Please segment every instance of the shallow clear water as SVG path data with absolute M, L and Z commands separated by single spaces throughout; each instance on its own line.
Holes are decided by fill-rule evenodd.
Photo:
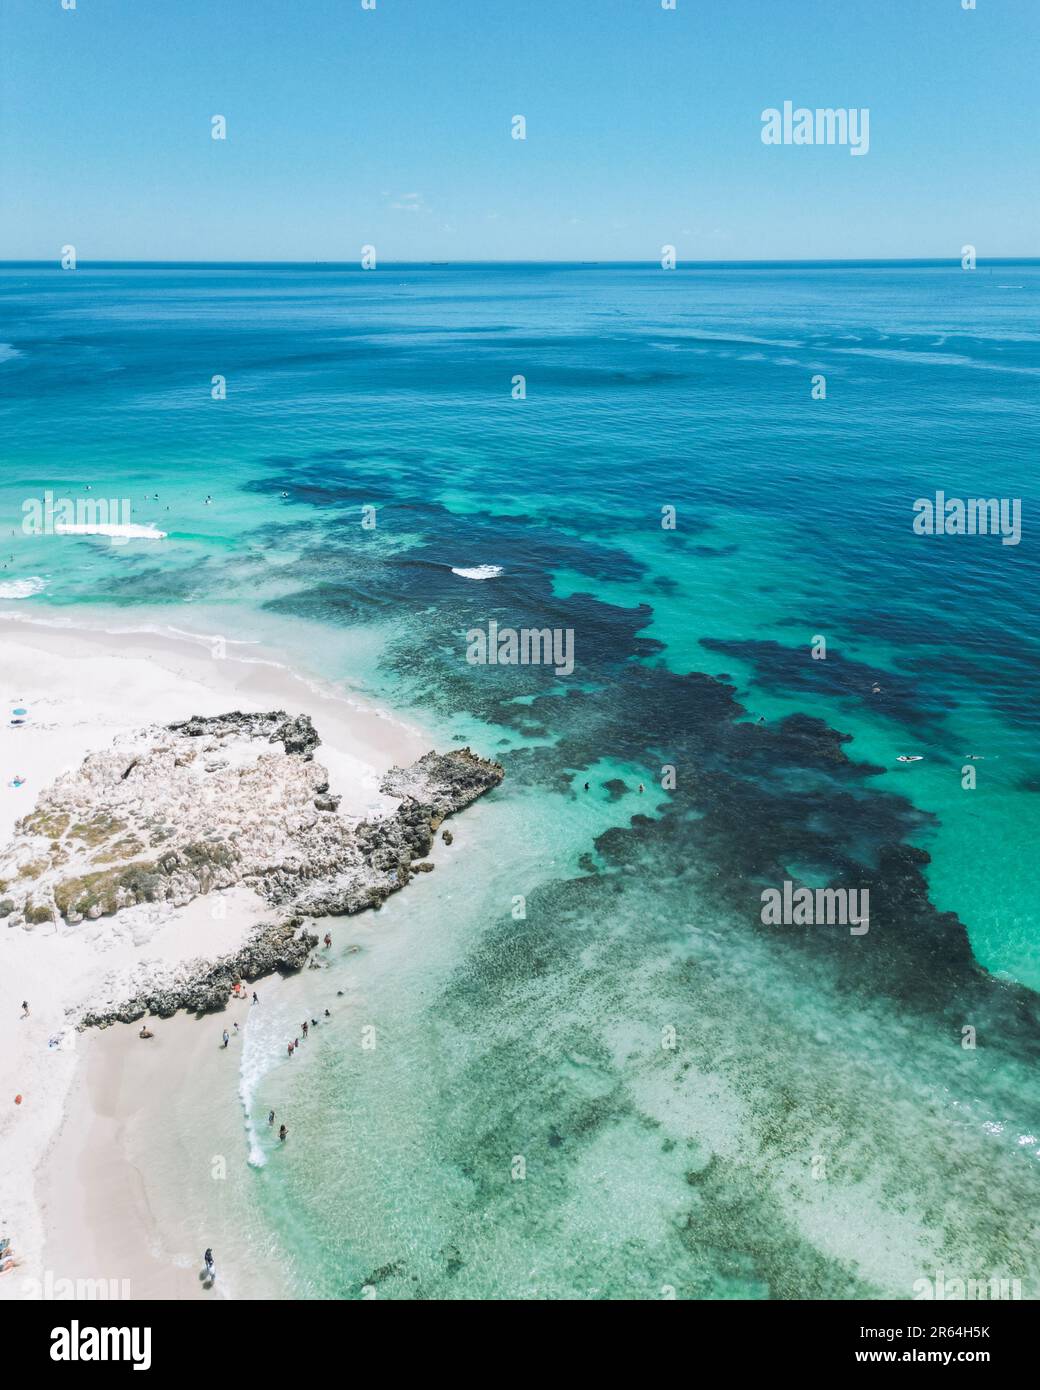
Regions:
M 292 1144 L 251 1168 L 244 1130 L 240 1203 L 263 1258 L 284 1262 L 292 1292 L 325 1296 L 438 1297 L 782 1297 L 907 1296 L 919 1276 L 1036 1278 L 1038 949 L 1032 877 L 1040 777 L 1034 694 L 1040 652 L 1035 538 L 1039 264 L 942 266 L 689 270 L 571 267 L 94 269 L 0 271 L 4 451 L 0 512 L 11 535 L 0 607 L 39 619 L 223 633 L 320 676 L 357 685 L 505 763 L 504 788 L 459 819 L 449 861 L 369 918 L 339 924 L 330 968 L 293 980 L 245 1045 L 250 1107 L 291 1112 Z M 22 502 L 47 488 L 75 499 L 87 486 L 171 534 L 165 543 L 21 535 Z M 858 940 L 835 928 L 763 928 L 760 888 L 792 875 L 871 888 L 871 932 Z M 914 536 L 912 503 L 936 493 L 1021 498 L 1023 538 Z M 466 632 L 488 624 L 573 629 L 576 671 L 466 664 Z M 292 1065 L 283 1062 L 285 1030 L 329 1005 L 335 1014 Z M 965 752 L 982 754 L 973 791 L 961 785 Z M 822 372 L 828 399 L 811 399 L 810 378 Z M 963 1026 L 979 1030 L 976 1051 L 960 1047 Z M 485 581 L 452 570 L 501 566 Z

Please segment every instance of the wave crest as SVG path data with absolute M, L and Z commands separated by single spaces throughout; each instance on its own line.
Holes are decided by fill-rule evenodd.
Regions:
M 23 579 L 0 581 L 0 599 L 23 599 L 31 597 L 41 592 L 47 586 L 47 582 L 44 578 L 36 576 Z
M 503 567 L 495 565 L 486 564 L 474 567 L 452 567 L 451 572 L 456 575 L 474 580 L 485 580 L 497 577 L 503 573 Z

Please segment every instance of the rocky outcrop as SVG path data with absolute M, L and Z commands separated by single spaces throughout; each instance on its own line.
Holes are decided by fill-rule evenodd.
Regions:
M 267 714 L 252 714 L 236 711 L 225 715 L 209 717 L 194 716 L 187 720 L 167 726 L 169 730 L 192 738 L 203 737 L 221 739 L 231 736 L 242 736 L 252 739 L 265 739 L 270 743 L 281 743 L 286 753 L 297 753 L 309 760 L 321 741 L 308 715 L 289 717 L 285 711 L 277 711 Z
M 300 929 L 297 919 L 291 918 L 286 921 L 261 925 L 241 949 L 210 962 L 199 960 L 177 968 L 153 974 L 144 986 L 125 1000 L 117 1000 L 90 1008 L 80 1018 L 80 1027 L 107 1026 L 114 1022 L 132 1023 L 148 1014 L 168 1018 L 181 1009 L 200 1014 L 222 1010 L 225 1006 L 235 985 L 254 981 L 277 972 L 287 974 L 301 969 L 318 941 L 316 934 Z
M 414 872 L 429 872 L 433 864 L 420 863 L 431 851 L 436 831 L 444 820 L 501 781 L 504 774 L 499 764 L 480 759 L 467 748 L 442 755 L 432 751 L 407 768 L 390 769 L 380 787 L 388 795 L 406 799 L 392 817 L 358 823 L 353 829 L 355 855 L 337 869 L 302 888 L 290 883 L 285 890 L 296 909 L 312 917 L 351 914 L 380 903 L 407 883 Z
M 483 794 L 490 784 L 498 784 L 504 775 L 501 766 L 478 757 L 468 747 L 445 754 L 428 753 L 407 768 L 392 768 L 383 779 L 381 790 L 391 796 L 410 799 L 433 808 L 436 829 L 445 818 Z
M 29 929 L 47 922 L 63 929 L 148 902 L 182 907 L 198 896 L 244 883 L 281 911 L 278 921 L 259 930 L 238 957 L 200 967 L 194 976 L 159 994 L 144 992 L 124 1006 L 130 1015 L 206 1006 L 210 997 L 226 1001 L 231 976 L 249 980 L 274 969 L 300 968 L 314 939 L 295 931 L 304 918 L 357 912 L 378 905 L 422 870 L 441 822 L 502 781 L 503 768 L 466 750 L 427 754 L 408 768 L 392 768 L 381 783 L 383 792 L 402 801 L 392 816 L 358 820 L 339 815 L 339 797 L 330 793 L 326 770 L 313 759 L 320 740 L 308 716 L 291 717 L 282 711 L 253 715 L 238 712 L 152 727 L 116 741 L 110 749 L 93 754 L 43 792 L 34 811 L 18 823 L 13 841 L 0 857 L 0 892 L 8 924 Z

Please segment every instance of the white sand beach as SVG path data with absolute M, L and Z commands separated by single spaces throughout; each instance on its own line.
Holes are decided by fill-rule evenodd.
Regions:
M 192 1297 L 201 1290 L 194 1271 L 155 1259 L 141 1187 L 121 1145 L 121 1127 L 130 1109 L 188 1080 L 209 1098 L 227 1096 L 228 1124 L 236 1114 L 237 1070 L 223 1065 L 213 1039 L 244 1003 L 209 1021 L 180 1017 L 157 1024 L 155 1039 L 139 1040 L 137 1026 L 117 1026 L 93 1036 L 71 1030 L 69 1013 L 100 997 L 115 998 L 122 979 L 152 962 L 171 964 L 234 950 L 266 910 L 256 893 L 240 886 L 225 892 L 226 914 L 216 918 L 203 898 L 179 910 L 148 905 L 72 928 L 0 926 L 0 1238 L 7 1237 L 16 1262 L 0 1277 L 0 1299 L 52 1296 L 55 1280 L 129 1278 L 133 1297 Z M 0 729 L 0 846 L 54 778 L 127 731 L 199 715 L 280 709 L 309 715 L 323 740 L 315 758 L 327 768 L 332 791 L 342 795 L 341 813 L 358 816 L 395 807 L 377 788 L 390 765 L 410 763 L 433 745 L 418 729 L 332 690 L 322 690 L 272 661 L 219 656 L 207 643 L 147 633 L 114 634 L 48 626 L 0 617 L 0 673 L 3 707 Z

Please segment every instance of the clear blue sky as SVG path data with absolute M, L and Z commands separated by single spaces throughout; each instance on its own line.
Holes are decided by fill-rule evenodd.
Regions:
M 979 0 L 973 12 L 956 0 L 681 0 L 668 12 L 655 0 L 379 0 L 373 13 L 356 0 L 79 0 L 73 12 L 56 0 L 3 0 L 0 4 L 0 257 L 51 259 L 70 241 L 82 259 L 356 259 L 364 242 L 376 244 L 381 259 L 654 259 L 667 241 L 686 259 L 958 256 L 967 241 L 983 256 L 1039 255 L 1040 0 Z M 870 153 L 862 158 L 836 147 L 768 147 L 761 142 L 761 111 L 789 100 L 807 106 L 870 107 Z M 510 119 L 519 112 L 527 119 L 527 141 L 510 139 Z M 214 113 L 228 119 L 226 143 L 209 138 Z

